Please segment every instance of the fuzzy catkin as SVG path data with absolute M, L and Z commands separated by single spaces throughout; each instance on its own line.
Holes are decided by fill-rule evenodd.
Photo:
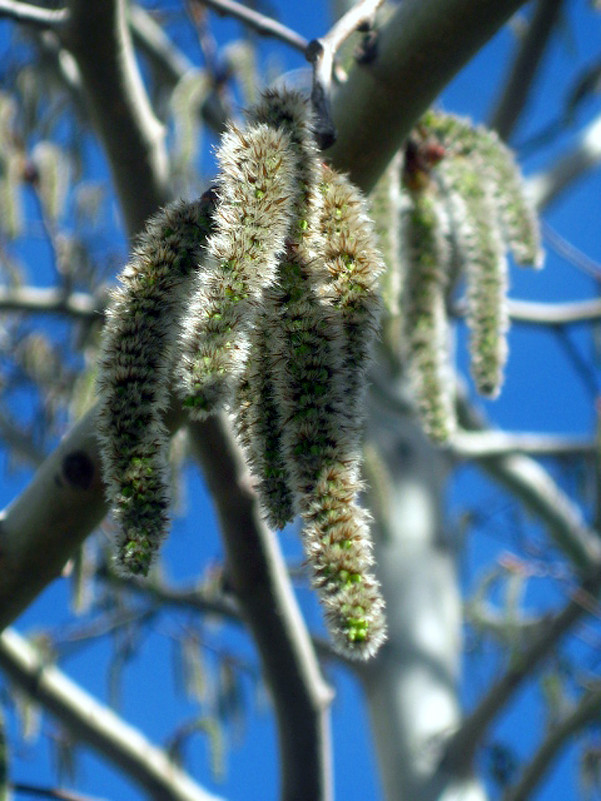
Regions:
M 417 402 L 418 410 L 425 432 L 436 442 L 446 442 L 455 430 L 456 423 L 452 372 L 450 368 L 449 339 L 450 335 L 445 306 L 445 293 L 447 285 L 447 272 L 451 257 L 446 229 L 445 213 L 433 182 L 429 182 L 425 187 L 409 193 L 409 205 L 402 215 L 403 243 L 406 273 L 402 299 L 403 344 L 407 361 L 410 381 Z
M 452 222 L 452 236 L 456 258 L 465 274 L 467 290 L 467 323 L 470 330 L 470 369 L 479 393 L 490 398 L 498 397 L 503 381 L 503 372 L 508 353 L 507 336 L 509 321 L 507 298 L 508 282 L 508 265 L 504 246 L 498 226 L 490 223 L 495 213 L 494 189 L 484 178 L 485 174 L 474 158 L 466 159 L 459 157 L 442 162 L 436 170 L 444 185 Z
M 234 423 L 237 436 L 244 450 L 249 468 L 257 483 L 257 491 L 266 521 L 272 528 L 281 529 L 295 517 L 294 497 L 281 445 L 283 420 L 277 403 L 276 392 L 272 376 L 274 368 L 273 357 L 269 342 L 277 316 L 272 297 L 266 292 L 263 310 L 258 316 L 254 327 L 250 334 L 250 354 L 236 392 Z
M 190 291 L 193 276 L 199 266 L 200 249 L 209 232 L 213 197 L 208 193 L 197 202 L 178 201 L 167 207 L 148 222 L 129 263 L 124 270 L 108 311 L 99 363 L 97 428 L 108 499 L 115 515 L 117 526 L 118 565 L 126 572 L 146 574 L 167 528 L 170 497 L 167 460 L 168 436 L 162 417 L 167 407 L 170 378 L 177 345 L 178 328 Z
M 198 280 L 183 325 L 181 340 L 182 355 L 178 373 L 181 393 L 193 419 L 201 419 L 230 401 L 236 382 L 244 367 L 248 351 L 248 333 L 261 302 L 263 290 L 274 283 L 278 257 L 283 250 L 290 223 L 295 194 L 293 175 L 295 156 L 287 133 L 264 124 L 253 124 L 246 132 L 232 127 L 223 135 L 218 157 L 220 170 L 217 182 L 218 203 L 214 215 L 214 233 L 208 238 L 204 259 L 206 268 Z
M 342 345 L 344 354 L 340 372 L 348 417 L 355 421 L 358 451 L 364 416 L 366 377 L 372 344 L 378 330 L 382 303 L 379 282 L 385 266 L 377 246 L 373 224 L 367 214 L 365 200 L 359 190 L 344 176 L 324 165 L 322 172 L 322 189 L 323 201 L 321 230 L 324 236 L 324 262 L 327 278 L 322 290 L 323 297 L 336 313 L 342 326 Z

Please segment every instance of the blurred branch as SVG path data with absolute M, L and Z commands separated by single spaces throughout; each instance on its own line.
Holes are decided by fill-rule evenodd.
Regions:
M 561 12 L 563 0 L 538 0 L 531 20 L 525 33 L 522 38 L 507 79 L 503 83 L 503 90 L 489 121 L 489 126 L 496 131 L 503 140 L 509 140 L 521 114 L 525 107 L 543 57 Z
M 526 453 L 540 455 L 556 456 L 593 455 L 596 451 L 596 445 L 593 439 L 585 438 L 524 433 L 518 434 L 494 430 L 484 430 L 480 431 L 459 431 L 454 434 L 450 442 L 449 447 L 452 453 L 460 459 L 483 459 L 517 453 Z
M 88 796 L 84 796 L 67 790 L 41 787 L 20 782 L 11 782 L 9 786 L 13 793 L 23 793 L 30 796 L 54 799 L 58 799 L 58 801 L 105 801 L 96 797 Z
M 601 563 L 601 547 L 598 534 L 586 525 L 580 509 L 563 491 L 544 468 L 530 457 L 520 454 L 481 457 L 478 462 L 479 466 L 505 487 L 547 526 L 551 539 L 570 558 L 581 573 L 586 573 Z M 486 426 L 464 397 L 458 399 L 459 422 L 467 430 L 486 431 Z
M 165 32 L 162 26 L 155 21 L 150 13 L 135 3 L 129 7 L 129 20 L 134 40 L 139 47 L 171 87 L 175 86 L 182 76 L 193 68 L 193 64 L 183 52 L 179 50 Z
M 543 303 L 509 299 L 508 304 L 509 315 L 513 321 L 528 324 L 557 325 L 567 325 L 588 322 L 601 319 L 601 299 L 596 299 L 561 303 Z
M 558 233 L 558 231 L 545 220 L 541 220 L 541 227 L 545 243 L 549 245 L 556 253 L 568 261 L 572 265 L 597 281 L 601 281 L 601 265 Z
M 531 677 L 538 666 L 554 649 L 558 642 L 574 625 L 583 615 L 596 608 L 595 596 L 601 586 L 601 571 L 598 566 L 594 574 L 572 593 L 572 597 L 563 609 L 557 613 L 527 647 L 517 653 L 512 654 L 510 667 L 498 680 L 494 682 L 476 708 L 465 720 L 449 741 L 443 761 L 444 765 L 465 766 L 470 765 L 477 747 L 483 741 L 490 726 L 524 682 Z M 597 714 L 599 709 L 597 700 Z
M 246 465 L 238 448 L 231 444 L 231 437 L 222 417 L 213 417 L 203 426 L 190 426 L 191 445 L 202 464 L 206 465 L 205 478 L 215 502 L 226 549 L 228 577 L 258 649 L 275 707 L 282 759 L 282 800 L 303 799 L 327 800 L 333 797 L 329 767 L 329 735 L 327 711 L 332 697 L 331 691 L 322 678 L 307 629 L 297 604 L 275 536 L 264 523 Z M 232 491 L 237 496 L 237 503 L 232 503 Z
M 101 319 L 106 304 L 93 295 L 81 292 L 66 293 L 60 289 L 54 288 L 20 287 L 0 287 L 0 310 L 18 312 L 55 313 L 68 315 L 79 319 L 92 320 L 97 320 Z
M 309 42 L 299 34 L 277 21 L 233 0 L 197 0 L 200 4 L 212 9 L 221 15 L 230 16 L 240 21 L 261 35 L 273 37 L 304 53 Z
M 153 745 L 137 730 L 127 724 L 109 708 L 101 704 L 72 681 L 57 667 L 44 663 L 33 647 L 13 629 L 7 629 L 0 637 L 0 666 L 11 681 L 62 722 L 77 739 L 81 739 L 121 769 L 153 799 L 160 801 L 167 798 L 173 801 L 218 801 L 217 797 L 204 790 L 166 756 L 164 750 Z
M 566 188 L 592 168 L 598 165 L 601 160 L 601 114 L 581 131 L 573 147 L 560 158 L 554 157 L 551 167 L 530 177 L 526 183 L 527 191 L 540 211 L 552 203 Z
M 503 797 L 503 801 L 525 801 L 531 797 L 545 774 L 554 764 L 559 750 L 565 746 L 568 740 L 580 732 L 585 726 L 598 720 L 601 703 L 601 685 L 596 682 L 594 688 L 587 691 L 584 696 L 575 706 L 571 712 L 548 729 L 547 735 L 543 740 L 530 762 L 526 765 L 518 782 L 513 788 L 509 788 Z
M 0 17 L 6 17 L 20 23 L 39 28 L 47 29 L 52 28 L 58 28 L 66 23 L 69 17 L 69 13 L 68 9 L 50 9 L 41 7 L 25 2 L 20 2 L 17 0 L 0 0 Z

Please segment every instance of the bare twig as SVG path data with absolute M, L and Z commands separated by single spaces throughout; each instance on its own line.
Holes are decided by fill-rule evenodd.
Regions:
M 546 220 L 542 220 L 541 225 L 544 241 L 559 255 L 564 258 L 577 268 L 597 281 L 601 281 L 601 265 L 562 236 Z
M 268 17 L 233 0 L 196 0 L 206 6 L 223 15 L 230 16 L 241 21 L 261 35 L 273 37 L 304 53 L 309 42 L 299 34 L 282 24 Z
M 487 430 L 485 431 L 459 431 L 452 437 L 449 447 L 453 454 L 462 459 L 483 459 L 515 453 L 523 453 L 554 456 L 567 455 L 593 455 L 596 451 L 595 442 L 589 438 L 571 437 L 523 433 L 517 434 L 503 431 Z
M 217 797 L 204 790 L 166 756 L 164 750 L 153 745 L 137 730 L 127 724 L 111 710 L 101 704 L 72 681 L 58 668 L 43 661 L 31 645 L 14 630 L 8 628 L 0 637 L 0 667 L 12 681 L 63 723 L 75 737 L 85 742 L 119 767 L 153 799 L 168 798 L 177 801 L 218 801 Z
M 311 41 L 307 47 L 305 54 L 306 58 L 313 66 L 312 102 L 316 115 L 316 136 L 321 149 L 326 149 L 334 143 L 336 136 L 336 131 L 331 115 L 330 103 L 332 75 L 335 55 L 341 46 L 356 29 L 373 26 L 375 15 L 383 0 L 360 0 L 345 14 L 340 18 L 327 34 Z
M 56 29 L 63 25 L 68 21 L 69 13 L 68 9 L 50 9 L 37 6 L 27 2 L 21 2 L 18 0 L 0 0 L 0 17 L 5 17 L 26 25 L 44 29 L 48 29 L 52 28 Z
M 530 645 L 512 657 L 510 668 L 490 688 L 475 710 L 469 715 L 448 743 L 444 759 L 444 764 L 470 766 L 475 751 L 498 714 L 527 679 L 531 678 L 534 671 L 552 651 L 558 642 L 574 625 L 583 615 L 596 608 L 595 595 L 601 585 L 601 572 L 597 566 L 596 572 L 578 588 L 574 591 L 568 603 L 542 630 Z
M 560 16 L 563 0 L 538 0 L 532 19 L 525 34 L 522 39 L 507 80 L 503 82 L 503 90 L 489 122 L 490 127 L 496 130 L 504 140 L 509 140 L 521 114 L 525 107 L 541 62 L 549 43 L 553 31 Z
M 97 797 L 85 796 L 64 789 L 50 788 L 32 785 L 20 782 L 10 783 L 10 788 L 13 793 L 22 793 L 31 796 L 54 799 L 58 799 L 58 801 L 105 801 Z
M 547 772 L 555 762 L 558 752 L 567 745 L 568 741 L 582 730 L 588 724 L 598 720 L 601 701 L 601 685 L 597 682 L 594 687 L 588 690 L 568 715 L 548 729 L 547 734 L 538 748 L 532 759 L 526 765 L 519 780 L 515 786 L 508 789 L 503 797 L 503 801 L 525 801 L 533 796 L 534 791 Z
M 148 57 L 170 86 L 174 86 L 194 65 L 182 51 L 178 49 L 162 28 L 145 9 L 136 4 L 132 4 L 129 9 L 129 20 L 134 40 L 144 54 Z

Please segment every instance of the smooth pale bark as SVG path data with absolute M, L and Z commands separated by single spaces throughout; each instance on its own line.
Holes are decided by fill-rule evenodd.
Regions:
M 458 689 L 461 648 L 462 605 L 458 587 L 455 547 L 443 523 L 443 496 L 450 465 L 448 457 L 428 441 L 410 415 L 401 415 L 374 403 L 370 420 L 370 441 L 376 445 L 386 480 L 378 481 L 378 468 L 370 476 L 370 502 L 376 514 L 375 533 L 375 555 L 387 607 L 389 641 L 375 660 L 366 664 L 360 674 L 366 694 L 386 798 L 390 801 L 420 801 L 461 799 L 465 801 L 482 801 L 486 796 L 479 782 L 461 767 L 455 772 L 439 769 L 446 742 L 461 723 Z

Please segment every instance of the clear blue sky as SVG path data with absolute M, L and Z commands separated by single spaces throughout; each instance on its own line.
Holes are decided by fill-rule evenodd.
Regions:
M 485 406 L 493 421 L 508 429 L 590 434 L 594 424 L 594 401 L 551 333 L 515 328 L 510 335 L 511 354 L 506 385 L 500 400 Z M 211 778 L 209 753 L 202 735 L 193 739 L 188 750 L 190 770 L 201 783 L 232 801 L 261 801 L 277 797 L 277 753 L 272 715 L 256 678 L 257 667 L 253 651 L 243 634 L 233 631 L 221 640 L 224 645 L 235 643 L 235 653 L 248 664 L 241 672 L 245 708 L 244 719 L 227 725 L 226 777 L 222 785 Z M 194 714 L 194 707 L 173 687 L 173 653 L 168 640 L 175 626 L 162 617 L 124 671 L 121 698 L 124 717 L 160 743 L 178 720 Z M 555 117 L 577 71 L 599 57 L 601 14 L 593 15 L 584 0 L 568 0 L 568 15 L 535 86 L 534 99 L 515 139 L 522 142 Z M 513 551 L 517 535 L 537 536 L 523 516 L 512 517 L 517 508 L 471 468 L 462 469 L 449 491 L 449 519 L 455 524 L 466 507 L 487 509 L 482 525 L 475 526 L 460 565 L 466 586 L 474 587 L 479 570 L 504 551 Z M 367 730 L 369 725 L 356 685 L 343 670 L 332 670 L 330 675 L 338 691 L 333 709 L 336 798 L 377 800 L 381 797 Z M 174 579 L 190 579 L 220 560 L 222 553 L 208 496 L 198 476 L 191 471 L 186 489 L 188 507 L 194 515 L 177 519 L 165 552 Z M 445 109 L 485 120 L 503 77 L 503 66 L 514 41 L 506 29 L 458 76 L 441 98 Z M 544 218 L 560 233 L 592 258 L 601 262 L 599 231 L 600 173 L 595 171 L 551 208 Z M 538 274 L 513 270 L 512 295 L 520 299 L 569 300 L 595 296 L 595 281 L 549 250 L 546 269 Z M 104 641 L 84 649 L 73 645 L 63 664 L 67 673 L 100 698 L 107 699 L 107 671 L 112 653 Z M 82 750 L 74 787 L 95 797 L 133 801 L 141 795 L 89 752 Z M 530 749 L 545 718 L 536 692 L 530 692 L 505 716 L 496 737 L 520 751 Z M 66 622 L 70 591 L 66 581 L 56 581 L 17 622 L 20 629 L 26 632 Z M 19 747 L 13 762 L 13 779 L 44 785 L 53 783 L 52 756 L 43 740 Z M 280 19 L 310 39 L 327 30 L 327 17 L 322 2 L 308 3 L 272 1 Z M 572 142 L 579 128 L 601 110 L 598 96 L 584 105 L 573 129 L 523 164 L 527 173 L 545 167 Z M 558 781 L 539 795 L 541 801 L 573 795 L 575 769 L 569 760 L 562 760 Z M 465 697 L 472 703 L 493 671 L 491 660 L 469 658 L 468 667 L 478 666 L 479 674 L 471 673 L 465 687 Z M 0 499 L 5 504 L 28 482 L 29 474 L 24 470 L 4 471 Z M 534 579 L 527 598 L 535 610 L 562 596 Z M 301 56 L 266 41 L 263 52 L 275 52 L 284 70 L 304 65 Z M 213 28 L 220 42 L 239 34 L 238 23 L 218 20 Z M 584 329 L 572 332 L 573 343 L 590 363 L 591 341 Z M 318 612 L 312 594 L 301 590 L 300 597 L 312 621 L 318 626 Z M 282 536 L 286 551 L 301 556 L 294 532 L 287 532 Z M 192 33 L 179 40 L 194 61 L 199 58 Z M 9 24 L 0 21 L 0 44 L 6 42 Z M 459 361 L 465 363 L 460 334 Z M 51 730 L 54 724 L 46 719 L 43 729 Z

